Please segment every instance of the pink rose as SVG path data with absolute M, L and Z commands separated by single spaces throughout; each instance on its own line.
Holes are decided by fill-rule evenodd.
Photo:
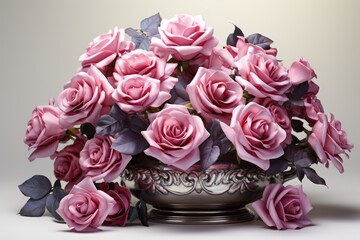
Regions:
M 97 190 L 91 178 L 87 177 L 78 184 L 73 187 L 69 193 L 60 202 L 57 212 L 64 220 L 68 226 L 76 231 L 82 231 L 88 228 L 96 228 L 102 225 L 108 215 L 113 209 L 116 204 L 115 200 L 103 191 Z
M 162 19 L 159 31 L 161 39 L 156 38 L 152 38 L 151 47 L 152 50 L 159 55 L 165 57 L 171 54 L 174 59 L 178 61 L 186 61 L 191 59 L 197 55 L 200 54 L 208 56 L 211 54 L 213 47 L 217 46 L 218 40 L 213 35 L 213 29 L 206 26 L 204 21 L 201 16 L 177 15 L 173 18 L 168 20 L 166 19 Z
M 290 67 L 288 76 L 292 85 L 298 85 L 302 83 L 307 81 L 309 82 L 315 77 L 317 77 L 315 72 L 308 62 L 304 59 L 302 58 L 298 61 L 293 62 L 291 66 Z
M 200 160 L 200 156 L 199 145 L 207 139 L 210 135 L 205 128 L 203 123 L 200 117 L 190 114 L 184 105 L 165 105 L 162 111 L 148 115 L 151 123 L 146 131 L 142 131 L 142 134 L 150 145 L 150 147 L 144 151 L 144 153 L 155 158 L 168 165 L 171 165 L 185 171 L 192 165 Z
M 236 77 L 236 81 L 240 83 L 248 93 L 256 97 L 260 98 L 264 98 L 269 97 L 276 101 L 285 101 L 288 99 L 285 95 L 286 92 L 291 86 L 290 82 L 288 78 L 286 69 L 274 56 L 261 53 L 256 53 L 254 49 L 251 46 L 246 56 L 242 57 L 236 64 L 237 71 L 240 76 Z
M 292 140 L 292 136 L 291 132 L 292 132 L 291 120 L 285 107 L 281 105 L 277 102 L 272 100 L 269 98 L 262 98 L 258 99 L 254 99 L 254 103 L 255 102 L 265 107 L 269 110 L 275 121 L 281 128 L 285 130 L 286 134 L 286 138 L 284 142 L 285 145 L 290 144 Z
M 156 56 L 153 52 L 140 49 L 137 49 L 120 57 L 116 62 L 114 73 L 114 81 L 116 86 L 122 79 L 125 76 L 133 74 L 146 75 L 152 78 L 159 79 L 162 85 L 166 85 L 162 88 L 172 88 L 178 80 L 170 76 L 173 74 L 177 64 L 173 63 L 167 63 L 167 59 Z
M 113 92 L 112 96 L 118 106 L 125 112 L 129 113 L 140 112 L 145 110 L 149 107 L 158 107 L 166 101 L 171 98 L 170 92 L 172 85 L 161 84 L 160 80 L 144 75 L 133 74 L 125 76 L 118 84 L 117 89 Z
M 124 29 L 117 29 L 115 26 L 114 30 L 110 30 L 108 33 L 104 33 L 94 39 L 89 45 L 86 50 L 86 53 L 82 54 L 79 59 L 82 63 L 83 68 L 87 68 L 92 65 L 96 66 L 99 70 L 103 71 L 115 60 L 117 56 L 130 51 L 135 48 L 135 44 L 130 41 L 125 41 L 125 33 Z
M 54 174 L 56 178 L 68 182 L 75 182 L 81 179 L 82 175 L 82 171 L 79 162 L 80 153 L 83 148 L 85 143 L 83 139 L 77 138 L 73 144 L 65 147 L 60 151 L 56 154 L 54 162 Z
M 125 168 L 131 159 L 131 155 L 122 154 L 115 150 L 111 148 L 113 142 L 113 138 L 109 136 L 105 137 L 101 136 L 95 136 L 95 137 L 87 141 L 83 149 L 80 153 L 80 157 L 79 161 L 81 169 L 83 170 L 85 175 L 91 177 L 93 181 L 95 181 L 103 179 L 108 182 L 112 181 L 120 175 L 120 174 Z
M 233 110 L 240 104 L 244 104 L 245 100 L 243 97 L 243 91 L 240 85 L 232 79 L 227 74 L 222 71 L 208 69 L 200 67 L 194 78 L 187 87 L 186 90 L 189 95 L 190 101 L 194 109 L 208 122 L 215 118 L 228 124 L 230 123 Z
M 104 223 L 104 225 L 108 225 L 125 226 L 129 212 L 130 208 L 130 204 L 131 196 L 130 192 L 125 188 L 120 186 L 119 183 L 109 183 L 103 182 L 98 185 L 98 189 L 99 189 L 103 191 L 113 198 L 116 202 L 116 203 L 112 210 L 107 217 Z
M 31 162 L 37 158 L 41 158 L 48 157 L 54 154 L 56 151 L 60 141 L 65 137 L 66 133 L 66 129 L 61 126 L 59 120 L 61 111 L 58 108 L 51 105 L 46 105 L 44 106 L 38 106 L 33 110 L 31 119 L 28 122 L 26 133 L 24 139 L 24 143 L 29 146 L 29 150 L 34 150 L 28 158 Z
M 60 123 L 66 127 L 71 127 L 78 124 L 82 124 L 87 122 L 95 125 L 100 116 L 110 111 L 110 108 L 113 103 L 111 96 L 113 89 L 105 77 L 95 66 L 91 66 L 87 72 L 79 72 L 65 85 L 65 89 L 58 95 L 58 102 L 59 108 L 62 112 L 60 116 Z
M 264 49 L 258 46 L 246 42 L 246 39 L 243 37 L 239 37 L 237 43 L 235 47 L 230 45 L 228 45 L 221 49 L 216 49 L 216 53 L 222 58 L 226 66 L 230 67 L 231 68 L 236 68 L 236 66 L 235 62 L 237 62 L 243 57 L 247 55 L 249 48 L 253 49 L 254 54 L 260 53 L 270 55 L 276 57 L 277 53 L 277 49 L 276 48 L 272 48 L 268 50 L 264 50 Z
M 320 100 L 315 96 L 317 95 L 307 94 L 304 100 L 304 109 L 303 114 L 305 118 L 308 122 L 310 126 L 311 126 L 317 122 L 318 120 L 319 113 L 324 113 L 324 110 Z
M 275 121 L 268 109 L 254 102 L 251 102 L 246 105 L 240 105 L 234 109 L 230 125 L 229 126 L 221 122 L 221 127 L 227 137 L 235 146 L 238 155 L 241 159 L 252 163 L 258 166 L 264 170 L 268 169 L 270 165 L 270 159 L 275 159 L 281 156 L 284 152 L 281 145 L 286 138 L 286 132 Z
M 279 230 L 284 229 L 298 229 L 311 224 L 311 221 L 305 216 L 310 212 L 312 208 L 311 202 L 303 191 L 301 185 L 297 186 L 292 186 L 290 185 L 285 187 L 281 184 L 271 184 L 267 185 L 264 191 L 262 200 L 258 200 L 251 204 L 253 208 L 266 225 L 270 227 L 275 227 Z
M 348 157 L 346 150 L 350 151 L 354 147 L 348 140 L 347 135 L 345 131 L 341 129 L 341 124 L 338 120 L 337 121 L 331 113 L 329 120 L 327 115 L 323 113 L 318 113 L 318 120 L 312 128 L 312 132 L 308 139 L 309 144 L 313 148 L 319 159 L 321 163 L 325 164 L 327 168 L 329 165 L 329 160 L 333 163 L 340 173 L 343 173 L 344 169 L 342 165 L 343 160 L 339 154 L 344 154 Z

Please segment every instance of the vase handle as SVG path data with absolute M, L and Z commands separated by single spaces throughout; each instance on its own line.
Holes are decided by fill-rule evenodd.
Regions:
M 296 168 L 292 167 L 288 170 L 283 172 L 283 183 L 284 183 L 293 179 L 296 178 Z

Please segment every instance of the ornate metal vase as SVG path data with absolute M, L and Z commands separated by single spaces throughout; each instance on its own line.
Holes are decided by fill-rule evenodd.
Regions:
M 186 172 L 168 167 L 158 163 L 155 159 L 143 156 L 143 158 L 136 161 L 140 163 L 128 166 L 121 177 L 122 184 L 128 188 L 136 198 L 141 198 L 148 204 L 152 206 L 149 216 L 150 220 L 167 223 L 188 224 L 232 223 L 250 221 L 254 219 L 254 216 L 245 206 L 261 197 L 264 187 L 271 182 L 284 182 L 284 174 L 279 174 L 275 176 L 267 176 L 264 171 L 253 165 L 247 164 L 238 164 L 233 153 L 226 155 L 215 164 L 206 170 L 200 170 L 196 169 L 197 166 Z

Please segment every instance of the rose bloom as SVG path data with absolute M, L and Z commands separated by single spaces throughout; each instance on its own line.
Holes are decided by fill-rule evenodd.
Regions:
M 213 47 L 217 46 L 218 40 L 213 35 L 213 29 L 206 26 L 204 21 L 201 16 L 192 16 L 183 14 L 185 15 L 177 15 L 171 19 L 163 19 L 160 25 L 159 32 L 161 39 L 156 38 L 152 38 L 151 46 L 151 50 L 158 54 L 158 55 L 166 57 L 170 55 L 177 61 L 186 61 L 191 59 L 197 55 L 200 54 L 208 56 L 211 54 Z
M 54 167 L 54 174 L 56 178 L 68 182 L 75 182 L 81 179 L 82 175 L 82 171 L 79 162 L 80 153 L 84 146 L 86 142 L 81 138 L 77 138 L 74 143 L 63 148 L 62 150 L 55 154 Z
M 125 112 L 129 113 L 140 112 L 145 110 L 149 107 L 157 107 L 161 106 L 164 102 L 171 98 L 170 92 L 171 88 L 162 88 L 160 80 L 149 77 L 150 76 L 134 74 L 125 76 L 118 84 L 117 89 L 113 92 L 112 96 L 118 106 Z
M 330 120 L 325 113 L 318 113 L 318 120 L 312 128 L 312 132 L 308 139 L 310 145 L 316 153 L 321 163 L 325 164 L 327 168 L 329 165 L 329 160 L 333 163 L 340 173 L 343 173 L 344 169 L 342 165 L 343 160 L 339 154 L 345 154 L 348 158 L 347 150 L 349 151 L 354 147 L 348 140 L 346 132 L 342 130 L 340 121 L 336 120 L 332 114 L 330 116 Z
M 89 45 L 86 50 L 86 53 L 82 54 L 79 59 L 82 63 L 82 67 L 86 69 L 92 65 L 103 71 L 115 60 L 117 56 L 130 51 L 135 48 L 135 44 L 130 41 L 125 41 L 125 30 L 123 29 L 114 28 L 114 30 L 110 30 L 108 33 L 104 33 L 94 39 Z
M 63 91 L 58 95 L 58 102 L 59 108 L 62 112 L 60 116 L 60 124 L 65 127 L 71 127 L 78 124 L 82 124 L 87 122 L 92 124 L 95 126 L 97 121 L 102 114 L 108 113 L 113 102 L 111 95 L 114 90 L 105 77 L 95 66 L 91 66 L 87 72 L 78 72 L 65 86 Z
M 79 161 L 81 169 L 83 170 L 85 175 L 91 177 L 93 181 L 95 181 L 103 179 L 108 182 L 112 181 L 117 178 L 120 174 L 125 168 L 131 159 L 131 155 L 122 154 L 115 150 L 111 148 L 113 142 L 113 138 L 109 136 L 104 137 L 102 136 L 95 136 L 95 137 L 87 141 L 83 149 L 80 153 L 80 157 Z
M 191 82 L 187 87 L 186 90 L 189 95 L 190 101 L 194 109 L 209 123 L 212 119 L 218 119 L 228 124 L 230 123 L 233 110 L 240 104 L 244 104 L 245 100 L 243 97 L 243 91 L 240 85 L 232 79 L 227 74 L 222 71 L 208 69 L 200 67 L 197 73 Z
M 79 183 L 72 188 L 68 195 L 65 196 L 60 202 L 57 212 L 64 220 L 68 226 L 76 231 L 83 231 L 88 228 L 96 228 L 102 225 L 109 213 L 113 212 L 113 208 L 116 204 L 116 201 L 111 197 L 103 191 L 97 190 L 91 178 L 87 177 Z
M 241 159 L 252 163 L 258 166 L 264 170 L 268 169 L 270 165 L 270 159 L 276 159 L 285 153 L 281 145 L 284 141 L 286 137 L 286 132 L 275 121 L 268 109 L 254 102 L 251 102 L 246 105 L 240 105 L 234 109 L 231 121 L 230 126 L 220 122 L 222 129 L 227 137 L 235 146 L 238 155 Z
M 237 72 L 241 76 L 237 76 L 236 79 L 244 88 L 248 93 L 256 97 L 260 98 L 264 98 L 269 97 L 275 101 L 286 101 L 287 97 L 284 95 L 291 86 L 290 82 L 288 78 L 286 69 L 274 56 L 261 53 L 257 53 L 252 47 L 250 47 L 246 56 L 242 57 L 239 61 L 235 63 Z
M 288 76 L 292 85 L 298 85 L 302 83 L 307 81 L 310 82 L 314 77 L 316 78 L 317 76 L 315 72 L 311 66 L 310 66 L 309 62 L 302 58 L 298 61 L 293 62 L 291 66 L 290 67 Z
M 310 212 L 312 208 L 310 201 L 306 195 L 303 191 L 301 185 L 297 186 L 292 186 L 290 185 L 285 187 L 281 184 L 271 184 L 267 185 L 264 191 L 262 200 L 255 201 L 251 205 L 255 211 L 267 226 L 271 227 L 275 227 L 279 230 L 284 229 L 298 229 L 311 224 L 311 221 L 305 216 Z
M 147 130 L 141 132 L 149 144 L 151 146 L 143 152 L 146 154 L 153 157 L 168 165 L 171 165 L 185 171 L 192 165 L 200 160 L 200 154 L 199 145 L 207 139 L 210 135 L 205 128 L 203 123 L 200 117 L 190 114 L 185 106 L 172 104 L 174 105 L 165 105 L 163 109 L 159 112 L 155 113 L 149 115 L 150 124 Z
M 28 145 L 29 149 L 33 150 L 28 159 L 31 161 L 35 160 L 37 158 L 41 158 L 48 157 L 54 154 L 56 151 L 60 141 L 65 137 L 66 133 L 66 129 L 61 126 L 59 120 L 61 111 L 58 108 L 51 105 L 47 105 L 43 106 L 38 106 L 33 110 L 31 119 L 28 122 L 26 132 L 24 139 L 24 143 Z
M 114 85 L 117 86 L 118 82 L 120 82 L 124 76 L 133 74 L 146 75 L 152 78 L 160 80 L 162 88 L 170 89 L 174 86 L 177 81 L 177 79 L 171 76 L 176 68 L 177 64 L 175 63 L 167 63 L 167 59 L 156 56 L 153 52 L 140 49 L 137 49 L 118 58 L 115 65 L 114 73 Z
M 290 144 L 292 141 L 292 136 L 291 132 L 292 132 L 291 120 L 285 107 L 281 105 L 277 102 L 272 100 L 269 98 L 255 98 L 254 101 L 255 102 L 265 107 L 269 110 L 275 121 L 281 128 L 285 130 L 286 134 L 286 138 L 284 142 L 284 145 Z
M 130 204 L 131 196 L 130 192 L 125 188 L 120 186 L 119 183 L 109 183 L 103 182 L 99 184 L 98 185 L 98 189 L 103 191 L 113 198 L 116 202 L 112 210 L 109 214 L 105 220 L 104 225 L 121 226 L 125 226 L 129 212 L 130 208 Z

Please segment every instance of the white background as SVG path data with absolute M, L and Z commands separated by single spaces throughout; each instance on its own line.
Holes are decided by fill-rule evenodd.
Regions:
M 206 1 L 183 0 L 175 1 L 140 1 L 134 0 L 118 1 L 75 1 L 71 0 L 53 1 L 33 1 L 0 0 L 0 73 L 1 89 L 0 100 L 1 108 L 0 127 L 1 131 L 0 200 L 0 237 L 11 236 L 17 239 L 21 237 L 29 239 L 126 239 L 152 238 L 161 239 L 211 239 L 216 238 L 241 239 L 321 239 L 360 239 L 358 232 L 360 225 L 360 190 L 359 186 L 360 156 L 359 112 L 360 27 L 359 2 L 355 0 L 306 0 L 242 1 L 238 0 Z M 50 98 L 56 98 L 64 83 L 71 78 L 79 64 L 78 58 L 84 51 L 90 41 L 96 36 L 116 26 L 123 28 L 131 26 L 137 28 L 140 20 L 158 12 L 165 18 L 170 18 L 178 13 L 201 14 L 209 26 L 215 27 L 215 34 L 223 45 L 227 36 L 233 29 L 231 22 L 241 27 L 246 36 L 257 31 L 275 40 L 273 46 L 278 48 L 278 58 L 283 60 L 285 66 L 290 66 L 291 62 L 303 56 L 309 61 L 316 71 L 318 78 L 316 82 L 321 86 L 319 96 L 327 112 L 332 112 L 343 124 L 343 128 L 347 130 L 349 139 L 356 145 L 349 158 L 344 160 L 345 173 L 340 175 L 332 165 L 329 169 L 316 165 L 316 169 L 326 180 L 329 188 L 315 185 L 304 179 L 304 189 L 312 201 L 314 208 L 310 215 L 315 225 L 296 231 L 278 231 L 268 229 L 260 222 L 233 225 L 199 226 L 183 226 L 154 224 L 149 228 L 134 226 L 123 228 L 103 228 L 101 232 L 89 234 L 78 234 L 69 232 L 66 225 L 54 223 L 50 217 L 36 218 L 20 217 L 17 213 L 26 200 L 17 189 L 17 185 L 35 174 L 47 175 L 52 179 L 52 163 L 50 159 L 38 159 L 30 164 L 27 160 L 29 153 L 23 139 L 27 122 L 34 107 L 41 104 L 46 104 Z

